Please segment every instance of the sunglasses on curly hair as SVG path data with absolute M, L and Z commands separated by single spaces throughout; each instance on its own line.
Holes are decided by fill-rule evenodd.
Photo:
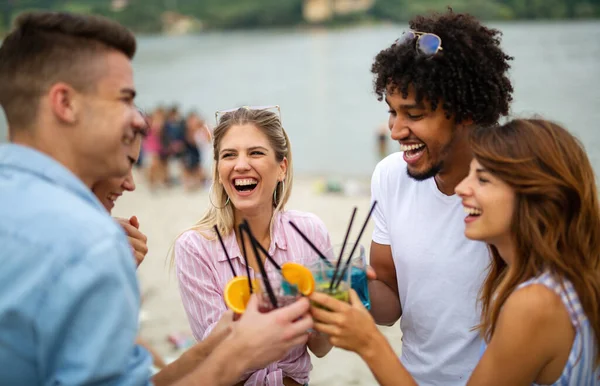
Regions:
M 243 106 L 225 110 L 220 110 L 215 112 L 215 117 L 217 125 L 219 122 L 220 117 L 221 117 L 225 114 L 236 111 L 240 109 L 257 110 L 276 110 L 280 120 L 281 122 L 281 113 L 280 106 L 278 105 L 272 105 L 268 106 Z
M 441 44 L 441 39 L 437 34 L 415 31 L 410 30 L 404 33 L 400 38 L 395 41 L 395 44 L 400 45 L 410 42 L 416 39 L 416 43 L 415 41 L 417 51 L 425 55 L 430 56 L 435 55 L 439 51 L 443 50 Z

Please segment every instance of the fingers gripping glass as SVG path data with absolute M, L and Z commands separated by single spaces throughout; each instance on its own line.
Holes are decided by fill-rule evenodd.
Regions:
M 277 110 L 277 113 L 279 117 L 280 123 L 281 121 L 281 115 L 280 106 L 278 105 L 272 105 L 268 106 L 243 106 L 229 109 L 216 111 L 215 114 L 216 124 L 218 125 L 220 117 L 228 113 L 236 111 L 240 109 L 257 110 Z
M 420 32 L 411 30 L 404 33 L 400 38 L 396 40 L 395 44 L 401 45 L 406 43 L 411 42 L 416 39 L 415 48 L 416 46 L 417 51 L 425 55 L 430 56 L 434 55 L 443 49 L 441 45 L 442 44 L 441 39 L 438 35 L 431 33 Z

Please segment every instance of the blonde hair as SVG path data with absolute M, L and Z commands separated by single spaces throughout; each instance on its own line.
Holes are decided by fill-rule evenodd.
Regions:
M 277 183 L 274 193 L 273 214 L 284 210 L 285 206 L 289 199 L 292 190 L 293 174 L 292 152 L 289 139 L 282 125 L 278 114 L 268 110 L 251 109 L 243 107 L 224 114 L 213 132 L 213 153 L 214 161 L 212 169 L 213 181 L 209 194 L 209 198 L 211 205 L 200 220 L 194 225 L 186 230 L 194 230 L 210 241 L 216 237 L 213 231 L 215 224 L 222 236 L 229 235 L 234 229 L 234 214 L 233 207 L 222 184 L 217 183 L 219 179 L 218 168 L 220 147 L 222 139 L 232 126 L 251 124 L 260 130 L 267 138 L 274 151 L 276 160 L 280 162 L 287 158 L 287 169 L 285 177 L 282 182 Z M 171 259 L 171 264 L 174 264 L 174 254 Z M 272 230 L 272 218 L 270 226 Z

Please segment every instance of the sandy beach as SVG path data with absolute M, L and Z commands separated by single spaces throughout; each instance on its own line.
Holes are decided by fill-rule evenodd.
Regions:
M 137 216 L 140 222 L 140 228 L 148 237 L 149 253 L 138 271 L 143 300 L 141 328 L 141 336 L 145 339 L 164 357 L 169 358 L 177 355 L 175 348 L 168 340 L 168 335 L 179 332 L 190 333 L 188 322 L 181 302 L 174 272 L 170 271 L 168 261 L 169 250 L 176 236 L 199 219 L 209 204 L 207 190 L 188 193 L 178 186 L 153 192 L 149 190 L 140 171 L 135 171 L 137 187 L 136 192 L 124 194 L 117 203 L 112 215 L 122 217 Z M 334 244 L 342 242 L 353 205 L 359 207 L 352 237 L 356 238 L 361 224 L 369 209 L 368 180 L 359 182 L 363 192 L 357 195 L 347 196 L 340 194 L 320 194 L 315 188 L 315 179 L 304 177 L 296 177 L 290 202 L 287 208 L 312 212 L 318 215 L 327 226 Z M 334 348 L 325 358 L 320 359 L 313 357 L 313 369 L 310 384 L 315 386 L 356 385 L 376 385 L 377 383 L 369 370 L 355 354 Z M 401 345 L 401 332 L 396 324 L 392 327 L 380 327 L 399 354 Z M 365 247 L 369 245 L 373 225 L 371 221 L 361 240 Z

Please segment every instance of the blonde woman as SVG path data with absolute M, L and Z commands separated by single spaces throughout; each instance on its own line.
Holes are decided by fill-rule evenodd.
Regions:
M 195 339 L 201 340 L 208 336 L 227 308 L 223 299 L 223 290 L 232 276 L 225 254 L 213 230 L 215 224 L 223 238 L 237 274 L 247 272 L 241 252 L 241 239 L 238 230 L 242 221 L 246 219 L 257 240 L 280 265 L 290 260 L 307 266 L 315 261 L 316 255 L 288 224 L 291 219 L 322 251 L 330 248 L 330 239 L 324 223 L 314 214 L 284 209 L 290 196 L 293 178 L 291 149 L 289 139 L 282 126 L 279 115 L 267 108 L 241 108 L 223 113 L 214 132 L 213 150 L 214 154 L 213 185 L 209 194 L 211 205 L 201 220 L 178 238 L 175 244 L 175 265 L 182 299 Z M 264 368 L 249 372 L 240 380 L 240 384 L 251 385 L 303 385 L 308 382 L 311 365 L 307 347 L 318 357 L 324 356 L 331 348 L 326 338 L 316 332 L 309 337 L 307 344 L 293 349 L 282 359 Z M 244 238 L 251 275 L 258 271 L 257 258 L 265 262 L 264 256 L 254 256 L 249 240 Z M 271 263 L 265 263 L 268 272 L 275 269 Z

